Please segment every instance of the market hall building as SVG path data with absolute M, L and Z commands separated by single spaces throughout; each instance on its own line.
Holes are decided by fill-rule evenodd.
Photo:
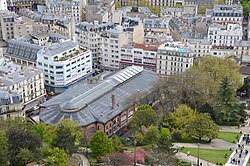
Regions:
M 142 103 L 153 103 L 157 97 L 156 94 L 152 93 L 152 89 L 155 83 L 159 78 L 157 74 L 151 71 L 144 70 L 140 67 L 132 66 L 110 75 L 98 82 L 94 83 L 86 83 L 73 88 L 49 100 L 41 105 L 40 120 L 47 124 L 57 124 L 60 120 L 68 118 L 76 122 L 83 127 L 83 131 L 88 137 L 94 134 L 96 130 L 102 130 L 109 136 L 111 135 L 123 127 L 130 121 L 133 116 L 134 110 L 134 106 L 136 107 L 135 101 L 139 101 Z M 138 99 L 138 96 L 144 96 Z M 137 95 L 139 94 L 145 94 L 143 95 Z

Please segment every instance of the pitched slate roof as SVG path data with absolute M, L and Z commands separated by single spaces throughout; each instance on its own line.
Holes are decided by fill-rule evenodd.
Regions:
M 98 122 L 103 123 L 107 122 L 128 108 L 128 104 L 127 99 L 136 93 L 140 92 L 150 92 L 152 87 L 154 83 L 159 77 L 158 75 L 150 71 L 143 70 L 141 67 L 132 66 L 123 70 L 112 76 L 95 86 L 88 84 L 84 84 L 80 86 L 65 92 L 58 96 L 44 103 L 42 106 L 45 107 L 45 111 L 40 114 L 40 119 L 44 122 L 48 124 L 54 124 L 58 122 L 62 119 L 69 118 L 77 122 L 81 126 L 86 126 L 92 123 Z M 112 106 L 111 97 L 113 95 L 115 95 L 116 104 L 114 109 L 112 109 L 111 104 Z M 76 94 L 71 92 L 76 92 Z

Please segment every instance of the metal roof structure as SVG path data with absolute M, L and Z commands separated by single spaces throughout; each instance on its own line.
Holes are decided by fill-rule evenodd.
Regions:
M 81 126 L 86 126 L 93 123 L 99 122 L 104 124 L 127 109 L 130 103 L 128 103 L 128 98 L 139 91 L 141 93 L 150 92 L 152 87 L 154 83 L 159 77 L 158 75 L 150 71 L 143 70 L 141 67 L 135 66 L 131 66 L 111 76 L 97 85 L 89 84 L 84 84 L 69 90 L 42 104 L 41 106 L 46 108 L 40 115 L 40 120 L 48 124 L 53 124 L 58 123 L 61 119 L 69 118 L 77 122 Z M 115 95 L 115 102 L 117 103 L 113 109 L 111 99 L 112 95 Z

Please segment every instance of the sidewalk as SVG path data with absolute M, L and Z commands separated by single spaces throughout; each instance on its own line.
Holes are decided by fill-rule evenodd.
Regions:
M 217 139 L 213 140 L 211 141 L 213 142 L 206 144 L 200 144 L 200 147 L 204 149 L 208 149 L 221 150 L 229 150 L 231 148 L 235 148 L 235 144 L 231 143 L 228 142 L 223 140 Z M 197 148 L 197 143 L 174 143 L 175 148 L 176 147 L 181 147 L 179 148 L 184 147 L 193 148 Z
M 180 152 L 179 151 L 176 155 L 176 157 L 184 161 L 189 162 L 195 165 L 197 164 L 197 159 L 199 158 L 190 155 L 188 156 L 187 154 Z M 210 163 L 209 162 L 205 160 L 199 159 L 199 162 L 202 163 L 202 166 L 216 166 L 216 164 Z

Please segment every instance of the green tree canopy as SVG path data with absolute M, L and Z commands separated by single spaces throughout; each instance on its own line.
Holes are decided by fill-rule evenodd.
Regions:
M 16 157 L 16 158 L 18 162 L 17 164 L 16 162 L 16 166 L 23 166 L 27 164 L 35 161 L 35 159 L 32 152 L 30 150 L 26 149 L 21 149 L 18 153 Z
M 47 164 L 51 166 L 66 166 L 67 164 L 67 155 L 65 151 L 56 147 L 57 148 L 50 149 L 47 151 L 47 155 L 48 155 L 43 161 Z
M 150 126 L 144 136 L 144 144 L 148 145 L 151 144 L 156 144 L 159 140 L 161 136 L 157 127 L 155 126 Z
M 214 108 L 219 105 L 219 98 L 221 83 L 226 76 L 229 83 L 235 92 L 242 84 L 241 80 L 240 67 L 236 62 L 229 58 L 221 58 L 210 56 L 206 56 L 196 60 L 191 68 L 185 72 L 177 76 L 169 78 L 163 78 L 157 83 L 155 87 L 155 91 L 159 94 L 160 99 L 160 104 L 164 111 L 168 105 L 169 110 L 173 111 L 177 106 L 181 104 L 185 104 L 196 110 L 200 112 L 206 112 L 210 114 L 214 120 L 218 119 L 220 115 Z
M 135 129 L 137 129 L 139 128 L 142 132 L 142 128 L 144 125 L 147 129 L 150 125 L 152 125 L 156 124 L 157 120 L 157 115 L 155 111 L 148 105 L 142 105 L 140 106 L 139 106 L 137 110 L 134 114 L 132 121 L 130 122 L 130 126 Z
M 15 166 L 18 165 L 19 161 L 16 156 L 18 155 L 21 149 L 26 149 L 30 151 L 33 155 L 36 160 L 39 160 L 41 156 L 40 157 L 41 153 L 40 148 L 42 147 L 42 143 L 40 138 L 36 135 L 33 134 L 29 131 L 20 129 L 12 128 L 14 129 L 9 129 L 6 133 L 6 135 L 8 139 L 8 153 L 10 164 L 11 165 Z M 22 155 L 27 154 L 25 150 L 22 154 Z
M 53 140 L 52 145 L 53 147 L 57 147 L 61 149 L 65 150 L 66 153 L 70 155 L 75 152 L 77 151 L 78 147 L 76 144 L 76 137 L 73 135 L 72 134 L 69 128 L 67 128 L 64 126 L 59 126 L 59 130 L 58 128 L 56 135 L 58 136 Z
M 105 156 L 105 155 L 113 152 L 114 148 L 112 145 L 112 143 L 108 138 L 103 131 L 96 131 L 96 132 L 93 136 L 90 142 L 90 146 L 92 153 L 95 157 Z
M 197 138 L 201 140 L 202 139 L 207 139 L 211 141 L 213 139 L 217 138 L 218 132 L 219 132 L 219 128 L 214 122 L 209 115 L 210 114 L 204 113 L 199 113 L 193 121 L 193 122 L 189 124 L 186 128 L 186 132 L 190 135 L 189 136 Z
M 4 165 L 3 166 L 7 165 L 8 158 L 7 153 L 8 155 L 8 140 L 4 132 L 0 131 L 0 165 Z
M 121 152 L 124 148 L 124 146 L 120 138 L 115 134 L 111 137 L 112 144 L 114 148 L 114 151 L 119 152 Z
M 234 89 L 233 90 L 232 82 L 231 84 L 226 76 L 222 81 L 220 89 L 219 98 L 219 104 L 217 107 L 217 111 L 220 112 L 220 116 L 222 121 L 228 121 L 226 122 L 233 121 L 239 121 L 240 119 L 240 109 L 241 109 L 236 98 L 236 93 Z

